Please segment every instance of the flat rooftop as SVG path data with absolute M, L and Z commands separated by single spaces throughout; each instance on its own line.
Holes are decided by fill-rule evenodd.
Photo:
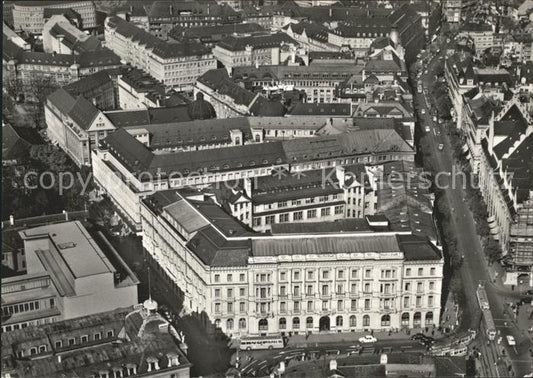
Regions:
M 51 253 L 54 249 L 62 259 L 75 278 L 114 272 L 116 271 L 97 243 L 79 221 L 63 223 L 43 226 L 25 230 L 20 232 L 21 237 L 25 240 L 36 239 L 49 239 L 49 249 Z

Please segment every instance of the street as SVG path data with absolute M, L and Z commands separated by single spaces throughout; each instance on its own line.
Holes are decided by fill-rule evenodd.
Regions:
M 489 346 L 485 346 L 485 354 L 493 364 L 488 368 L 490 375 L 499 376 L 494 363 L 502 356 L 497 347 L 505 349 L 505 355 L 509 357 L 512 367 L 511 376 L 523 376 L 531 372 L 531 359 L 529 351 L 531 344 L 529 337 L 516 327 L 509 316 L 504 314 L 504 301 L 499 291 L 493 284 L 488 272 L 489 268 L 478 237 L 473 216 L 464 199 L 465 195 L 462 181 L 458 180 L 455 188 L 450 187 L 452 182 L 449 175 L 440 175 L 439 185 L 444 188 L 444 195 L 449 209 L 453 210 L 452 227 L 457 238 L 457 247 L 464 255 L 464 260 L 459 272 L 466 297 L 467 308 L 463 309 L 464 328 L 479 329 L 481 316 L 476 296 L 476 287 L 481 283 L 485 285 L 492 313 L 498 333 L 504 337 L 504 341 L 498 346 L 494 340 Z M 449 139 L 446 130 L 440 130 L 441 126 L 431 118 L 427 95 L 415 93 L 415 103 L 418 110 L 425 109 L 425 114 L 419 117 L 421 128 L 416 132 L 422 132 L 427 125 L 434 130 L 439 130 L 440 137 L 433 133 L 425 133 L 420 142 L 430 147 L 431 155 L 423 158 L 430 158 L 435 172 L 451 172 L 455 163 Z M 422 75 L 423 88 L 430 89 L 434 82 L 435 68 L 438 61 L 438 56 L 445 54 L 444 50 L 434 57 L 427 68 L 427 74 Z M 516 340 L 516 348 L 510 348 L 505 341 L 505 335 L 512 335 Z M 480 333 L 484 345 L 487 339 L 484 333 Z M 440 143 L 444 144 L 442 150 L 437 147 Z

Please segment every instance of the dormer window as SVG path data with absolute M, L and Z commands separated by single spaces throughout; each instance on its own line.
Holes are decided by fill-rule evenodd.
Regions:
M 159 370 L 160 367 L 159 366 L 158 359 L 151 357 L 150 357 L 146 359 L 148 367 L 147 372 L 155 371 Z
M 114 336 L 114 332 L 113 330 L 109 330 L 108 332 L 107 330 L 107 338 L 110 338 Z
M 96 333 L 94 335 L 94 339 L 95 341 L 100 340 L 101 340 L 102 335 L 101 332 Z
M 30 355 L 36 355 L 37 353 L 37 349 L 36 347 L 32 347 L 31 349 L 30 347 Z
M 82 335 L 81 338 L 81 342 L 83 343 L 87 343 L 88 341 L 88 335 Z

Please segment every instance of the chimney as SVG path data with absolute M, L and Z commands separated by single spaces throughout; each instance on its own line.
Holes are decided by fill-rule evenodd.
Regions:
M 62 362 L 62 358 L 61 355 L 57 355 L 57 362 L 60 363 Z
M 247 196 L 251 199 L 252 199 L 252 180 L 249 178 L 245 178 L 244 181 L 244 191 Z
M 337 361 L 335 360 L 331 360 L 329 366 L 330 371 L 336 370 L 337 368 Z
M 169 14 L 172 15 L 173 15 L 173 6 L 171 3 L 169 6 Z
M 338 181 L 338 184 L 340 188 L 344 188 L 346 179 L 345 176 L 345 168 L 339 165 L 335 167 L 336 171 L 336 177 Z
M 331 19 L 332 15 L 332 9 L 330 6 L 329 11 L 329 16 Z
M 14 216 L 12 215 L 11 214 L 9 218 L 10 222 L 10 225 L 13 226 L 14 226 Z

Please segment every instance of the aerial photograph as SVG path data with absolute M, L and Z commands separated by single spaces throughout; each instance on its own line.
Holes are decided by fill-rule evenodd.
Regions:
M 3 0 L 3 42 L 1 248 L 1 378 L 123 378 L 127 377 L 212 378 L 533 377 L 533 0 Z

